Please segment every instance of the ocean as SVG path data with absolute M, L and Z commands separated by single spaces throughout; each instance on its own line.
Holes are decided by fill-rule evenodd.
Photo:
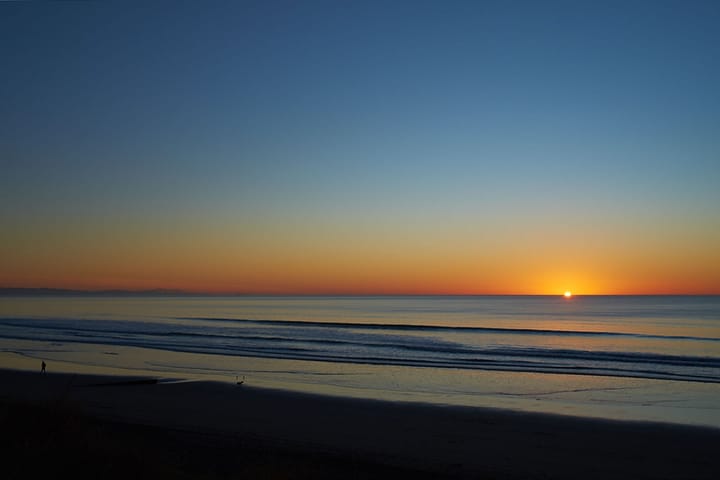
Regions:
M 56 296 L 0 296 L 0 367 L 39 370 L 41 361 L 48 363 L 48 371 L 150 375 L 169 381 L 206 379 L 305 392 L 396 401 L 497 408 L 626 420 L 659 421 L 720 427 L 720 296 L 516 296 L 292 297 L 139 296 L 124 295 Z

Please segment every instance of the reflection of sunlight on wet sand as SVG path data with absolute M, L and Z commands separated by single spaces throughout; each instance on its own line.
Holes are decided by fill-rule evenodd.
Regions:
M 0 341 L 0 363 L 5 367 L 39 372 L 41 358 L 48 362 L 48 372 L 149 376 L 163 380 L 207 380 L 234 383 L 236 376 L 245 376 L 247 386 L 360 398 L 510 409 L 591 417 L 663 421 L 720 426 L 720 409 L 716 408 L 719 385 L 685 382 L 680 389 L 676 382 L 595 376 L 364 365 L 309 361 L 269 359 L 157 351 L 132 347 L 56 344 L 51 346 L 31 341 L 14 341 L 11 349 L 7 341 Z

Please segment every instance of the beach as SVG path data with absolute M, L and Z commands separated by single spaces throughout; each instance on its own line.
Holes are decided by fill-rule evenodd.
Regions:
M 6 369 L 39 370 L 42 360 L 50 364 L 52 373 L 122 375 L 227 382 L 246 375 L 250 387 L 362 399 L 487 408 L 604 419 L 671 423 L 720 428 L 720 330 L 716 314 L 720 309 L 720 297 L 586 297 L 566 298 L 522 296 L 470 297 L 242 297 L 81 295 L 77 296 L 8 296 L 0 301 L 0 365 Z
M 246 384 L 200 381 L 164 381 L 149 377 L 131 377 L 45 373 L 0 369 L 0 396 L 3 406 L 3 430 L 7 433 L 33 423 L 32 412 L 42 418 L 82 418 L 84 422 L 100 422 L 103 428 L 93 427 L 95 450 L 105 443 L 114 445 L 113 452 L 132 451 L 151 465 L 159 462 L 179 477 L 190 464 L 192 475 L 238 477 L 303 478 L 333 476 L 339 472 L 360 478 L 402 476 L 451 478 L 714 478 L 720 466 L 716 453 L 720 440 L 720 429 L 645 422 L 626 422 L 492 409 L 366 400 L 307 394 L 259 388 Z M 28 459 L 44 454 L 36 449 L 48 437 L 42 423 L 33 422 L 38 444 L 27 438 L 20 444 L 11 442 L 13 452 L 27 450 Z M 81 455 L 77 462 L 78 475 L 92 464 L 97 451 L 68 451 L 68 456 Z M 183 451 L 187 453 L 176 457 L 170 451 Z M 144 470 L 157 473 L 158 466 Z M 152 439 L 167 439 L 167 444 Z M 11 458 L 23 459 L 18 453 Z
M 0 480 L 32 478 L 153 479 L 260 479 L 699 480 L 720 478 L 720 94 L 720 2 L 438 1 L 217 1 L 207 2 L 0 2 L 3 62 L 0 206 Z

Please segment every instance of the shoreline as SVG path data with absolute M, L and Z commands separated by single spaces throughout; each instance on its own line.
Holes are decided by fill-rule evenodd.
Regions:
M 0 399 L 4 405 L 23 405 L 60 411 L 70 411 L 99 421 L 176 433 L 217 443 L 240 442 L 270 452 L 281 450 L 303 458 L 312 458 L 318 463 L 353 465 L 352 469 L 375 468 L 400 469 L 443 477 L 528 478 L 713 478 L 720 469 L 716 448 L 720 441 L 720 429 L 672 424 L 607 420 L 474 407 L 462 407 L 366 400 L 264 389 L 252 386 L 208 381 L 160 382 L 153 378 L 30 372 L 0 369 Z

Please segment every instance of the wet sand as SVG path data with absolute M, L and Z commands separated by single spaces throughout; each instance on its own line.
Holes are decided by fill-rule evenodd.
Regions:
M 200 478 L 330 478 L 342 475 L 354 478 L 549 478 L 667 478 L 688 479 L 715 478 L 720 468 L 720 429 L 654 423 L 622 422 L 486 409 L 385 402 L 312 395 L 256 388 L 250 382 L 243 385 L 199 381 L 164 383 L 151 378 L 77 375 L 0 370 L 0 394 L 5 451 L 11 454 L 10 472 L 26 472 L 28 459 L 39 457 L 43 448 L 74 465 L 76 475 L 109 474 L 96 469 L 115 463 L 122 475 Z M 124 470 L 138 464 L 131 474 Z

